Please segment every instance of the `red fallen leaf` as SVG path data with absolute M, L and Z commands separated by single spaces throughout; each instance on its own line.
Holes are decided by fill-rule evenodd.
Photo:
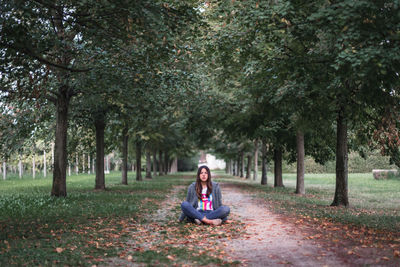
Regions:
M 59 247 L 57 247 L 56 250 L 57 253 L 60 253 L 64 251 L 64 249 Z
M 395 250 L 393 254 L 394 254 L 395 257 L 400 257 L 400 251 L 396 250 Z
M 387 257 L 383 257 L 380 259 L 387 261 L 391 260 Z
M 6 243 L 7 249 L 7 250 L 11 248 L 9 242 L 6 240 L 4 240 L 5 245 Z
M 175 259 L 173 256 L 169 255 L 166 257 L 170 260 L 174 261 Z

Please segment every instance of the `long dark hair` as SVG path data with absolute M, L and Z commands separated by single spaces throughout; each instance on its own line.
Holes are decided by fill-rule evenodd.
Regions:
M 206 170 L 208 174 L 208 178 L 206 182 L 207 186 L 207 198 L 208 198 L 212 191 L 211 173 L 209 168 L 207 166 L 203 165 L 198 168 L 196 183 L 196 187 L 195 187 L 198 198 L 201 199 L 202 191 L 202 186 L 200 176 L 202 169 L 206 169 Z

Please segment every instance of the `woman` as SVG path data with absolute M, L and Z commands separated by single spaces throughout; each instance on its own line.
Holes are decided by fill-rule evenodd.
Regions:
M 201 224 L 201 223 L 218 226 L 219 225 L 226 221 L 230 211 L 229 207 L 222 205 L 222 199 L 219 184 L 211 181 L 211 172 L 207 166 L 200 166 L 198 170 L 196 182 L 194 182 L 189 186 L 186 200 L 181 205 L 182 213 L 178 221 L 183 221 L 186 217 L 191 221 L 197 224 Z

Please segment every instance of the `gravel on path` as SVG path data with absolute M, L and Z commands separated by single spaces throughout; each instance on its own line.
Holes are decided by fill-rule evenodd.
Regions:
M 246 234 L 238 239 L 230 240 L 227 249 L 227 253 L 237 260 L 248 266 L 349 266 L 332 251 L 328 251 L 315 240 L 307 240 L 302 232 L 293 225 L 287 222 L 280 220 L 279 216 L 271 212 L 264 201 L 252 198 L 251 195 L 234 184 L 222 183 L 223 203 L 231 208 L 231 217 L 240 221 L 246 223 Z

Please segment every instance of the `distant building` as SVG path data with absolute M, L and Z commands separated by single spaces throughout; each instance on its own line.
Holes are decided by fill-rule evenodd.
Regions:
M 201 151 L 200 157 L 198 165 L 199 166 L 205 165 L 209 167 L 211 169 L 209 170 L 225 169 L 226 165 L 225 161 L 224 160 L 216 159 L 216 157 L 215 156 L 211 154 L 207 154 L 203 151 Z

